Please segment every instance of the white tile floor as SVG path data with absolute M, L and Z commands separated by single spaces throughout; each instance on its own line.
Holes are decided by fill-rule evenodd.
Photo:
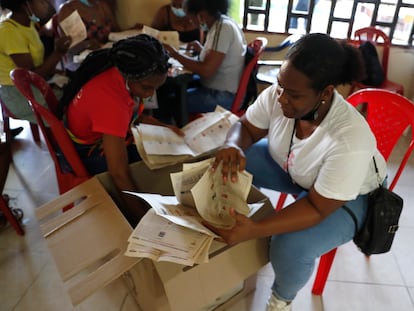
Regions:
M 25 123 L 13 121 L 12 126 L 25 125 L 25 130 L 13 143 L 13 164 L 10 170 L 4 192 L 11 197 L 11 205 L 24 209 L 24 224 L 26 233 L 24 237 L 18 236 L 10 226 L 0 229 L 0 311 L 64 311 L 68 310 L 85 311 L 140 310 L 121 282 L 115 282 L 77 307 L 73 308 L 60 280 L 43 238 L 33 212 L 37 206 L 55 197 L 58 193 L 54 175 L 54 168 L 44 144 L 40 146 L 33 143 L 30 131 Z M 405 206 L 400 223 L 401 227 L 397 235 L 391 252 L 383 255 L 375 255 L 367 259 L 351 242 L 339 248 L 323 296 L 312 296 L 311 291 L 313 279 L 301 290 L 293 304 L 293 311 L 403 311 L 414 310 L 414 245 L 412 241 L 414 234 L 414 194 L 414 155 L 410 161 L 395 190 L 405 199 Z M 230 311 L 263 311 L 272 281 L 273 274 L 270 266 L 265 266 L 259 274 L 256 291 L 226 310 Z M 266 191 L 273 201 L 277 199 L 277 192 Z M 395 163 L 398 152 L 392 156 L 391 163 Z M 404 146 L 408 142 L 402 141 L 399 146 Z M 391 164 L 390 171 L 396 168 Z

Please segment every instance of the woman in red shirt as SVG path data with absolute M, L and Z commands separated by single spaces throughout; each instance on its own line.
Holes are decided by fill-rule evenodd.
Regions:
M 152 96 L 157 88 L 163 84 L 167 76 L 168 66 L 168 55 L 159 41 L 147 35 L 143 34 L 117 42 L 111 49 L 97 50 L 88 56 L 77 71 L 71 76 L 71 80 L 65 88 L 61 103 L 62 107 L 67 107 L 65 112 L 67 128 L 86 167 L 91 174 L 96 174 L 107 170 L 112 178 L 126 204 L 127 210 L 123 211 L 129 221 L 135 225 L 147 210 L 138 206 L 135 198 L 129 195 L 125 195 L 122 191 L 139 191 L 130 176 L 129 163 L 140 160 L 136 147 L 131 141 L 130 127 L 132 123 L 145 123 L 159 125 L 165 125 L 152 117 L 142 114 L 143 106 L 142 99 Z M 168 125 L 173 130 L 180 134 L 179 128 Z

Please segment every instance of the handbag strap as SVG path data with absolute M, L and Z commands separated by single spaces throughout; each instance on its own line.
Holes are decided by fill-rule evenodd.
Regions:
M 376 162 L 374 155 L 373 157 L 373 161 L 376 174 L 377 174 L 379 187 L 381 187 L 382 186 L 381 179 L 380 177 L 378 168 Z
M 358 226 L 357 219 L 353 211 L 345 205 L 343 205 L 342 208 L 344 208 L 345 211 L 350 215 L 353 220 L 355 227 L 355 236 L 358 232 Z
M 344 210 L 350 215 L 354 222 L 355 228 L 355 236 L 358 232 L 358 224 L 357 219 L 353 211 L 345 205 L 343 205 Z M 373 155 L 373 160 L 375 171 L 377 175 L 379 183 L 379 187 L 381 187 L 380 178 L 379 172 L 378 169 L 375 158 Z

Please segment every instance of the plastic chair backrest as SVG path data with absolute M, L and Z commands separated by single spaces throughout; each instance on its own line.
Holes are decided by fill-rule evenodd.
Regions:
M 369 41 L 376 46 L 382 46 L 382 59 L 381 63 L 382 65 L 385 78 L 387 78 L 388 66 L 388 62 L 391 42 L 388 36 L 381 30 L 375 27 L 367 27 L 359 29 L 354 32 L 354 36 L 356 40 L 360 42 L 365 41 Z
M 414 138 L 413 134 L 414 124 L 414 103 L 397 93 L 382 89 L 378 89 L 369 88 L 357 91 L 348 97 L 347 101 L 356 107 L 361 104 L 362 111 L 370 127 L 376 138 L 378 148 L 386 160 L 388 160 L 394 148 L 408 127 L 411 127 L 410 136 L 410 143 L 408 147 L 405 151 L 396 173 L 389 187 L 392 190 L 395 186 L 414 148 Z
M 231 112 L 239 116 L 243 115 L 246 110 L 242 107 L 244 99 L 246 95 L 247 86 L 250 78 L 254 70 L 257 65 L 258 60 L 260 56 L 265 49 L 267 45 L 267 39 L 263 37 L 258 37 L 251 41 L 248 46 L 252 48 L 254 52 L 254 56 L 250 61 L 244 68 L 242 74 L 236 94 L 232 104 Z
M 63 124 L 63 121 L 59 120 L 56 116 L 58 105 L 58 101 L 49 84 L 39 75 L 26 69 L 20 68 L 16 68 L 10 74 L 11 78 L 20 92 L 26 97 L 34 113 L 46 142 L 50 154 L 54 162 L 60 193 L 65 192 L 80 183 L 90 178 L 90 176 L 80 158 Z M 32 86 L 40 90 L 48 106 L 48 109 L 40 104 L 33 96 Z M 66 168 L 62 166 L 62 162 L 58 155 L 63 155 L 70 168 Z

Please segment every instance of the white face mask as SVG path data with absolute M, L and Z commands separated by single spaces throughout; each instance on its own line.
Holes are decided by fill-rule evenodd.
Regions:
M 93 5 L 88 1 L 90 0 L 80 0 L 80 2 L 84 5 L 89 7 L 93 7 Z
M 35 15 L 32 13 L 29 17 L 29 18 L 32 22 L 36 23 L 40 22 L 40 18 Z
M 205 23 L 200 23 L 200 27 L 202 31 L 207 32 L 209 29 L 208 25 Z
M 26 11 L 28 15 L 28 17 L 32 22 L 36 23 L 40 22 L 40 18 L 35 15 L 32 10 L 28 2 L 27 4 L 27 8 L 29 12 Z
M 178 17 L 185 17 L 186 15 L 186 14 L 183 8 L 177 8 L 173 6 L 171 6 L 171 9 L 174 15 L 176 15 Z

